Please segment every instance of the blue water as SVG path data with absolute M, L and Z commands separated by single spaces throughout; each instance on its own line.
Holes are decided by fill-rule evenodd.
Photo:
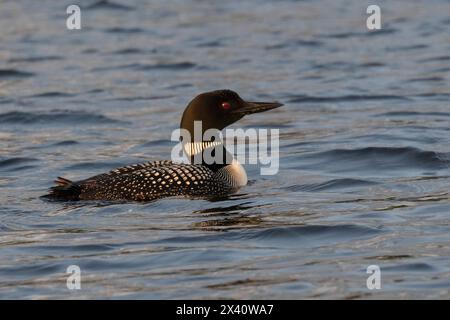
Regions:
M 0 299 L 136 298 L 140 299 L 181 298 L 275 298 L 370 298 L 450 298 L 450 22 L 448 1 L 378 1 L 382 11 L 382 31 L 369 32 L 365 26 L 367 1 L 163 1 L 78 1 L 82 11 L 82 30 L 70 31 L 65 28 L 66 7 L 74 1 L 7 1 L 0 3 Z M 258 166 L 247 166 L 250 184 L 231 197 L 219 201 L 167 199 L 149 203 L 110 204 L 101 202 L 53 203 L 40 200 L 57 175 L 76 180 L 132 163 L 170 158 L 172 130 L 177 127 L 184 107 L 197 93 L 229 87 L 248 100 L 277 100 L 286 104 L 283 108 L 247 117 L 232 127 L 280 129 L 280 172 L 274 176 L 260 176 Z M 81 268 L 81 290 L 66 289 L 67 266 L 75 264 Z M 369 290 L 366 286 L 368 265 L 378 265 L 381 270 L 381 290 Z

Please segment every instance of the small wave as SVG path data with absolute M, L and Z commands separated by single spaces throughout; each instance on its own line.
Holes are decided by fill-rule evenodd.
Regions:
M 82 53 L 91 54 L 95 54 L 99 52 L 99 50 L 94 48 L 86 48 L 88 49 L 84 49 L 80 52 Z
M 74 140 L 63 140 L 65 141 L 56 142 L 58 143 L 53 143 L 52 146 L 70 146 L 74 145 L 79 144 L 79 142 Z
M 330 70 L 353 70 L 357 68 L 357 64 L 356 64 L 349 62 L 344 61 L 340 60 L 342 61 L 335 61 L 323 63 L 317 63 L 313 64 L 312 69 L 316 70 L 326 70 L 327 72 Z
M 334 241 L 350 241 L 360 239 L 370 238 L 383 232 L 381 229 L 352 224 L 344 225 L 305 225 L 299 226 L 277 227 L 261 229 L 254 229 L 243 231 L 231 231 L 227 233 L 223 233 L 211 235 L 191 236 L 179 236 L 156 241 L 154 242 L 188 244 L 195 242 L 203 242 L 207 243 L 224 241 L 253 242 L 260 243 L 266 246 L 275 247 L 299 247 L 320 245 Z
M 94 3 L 86 7 L 85 8 L 85 9 L 96 10 L 106 9 L 111 10 L 120 10 L 127 11 L 134 10 L 135 8 L 131 6 L 120 4 L 106 0 L 101 0 L 99 1 Z
M 286 123 L 266 123 L 262 122 L 258 124 L 258 128 L 261 129 L 280 129 L 291 128 L 295 127 L 294 125 Z M 246 125 L 242 125 L 241 128 L 246 129 L 254 128 L 254 125 L 250 124 Z
M 415 95 L 415 97 L 419 97 L 432 98 L 435 100 L 444 101 L 448 101 L 448 100 L 450 97 L 450 93 L 423 93 Z
M 34 165 L 30 165 L 30 163 L 38 161 L 39 160 L 34 158 L 20 157 L 15 157 L 13 158 L 4 159 L 4 160 L 0 159 L 0 170 L 3 171 L 7 170 L 8 171 L 16 171 L 26 169 L 33 167 L 34 167 Z
M 0 96 L 0 104 L 5 104 L 13 102 L 13 100 L 9 99 L 1 98 Z
M 375 115 L 373 116 L 376 117 L 399 117 L 418 116 L 436 116 L 449 117 L 450 113 L 446 112 L 425 112 L 405 111 L 394 111 L 392 112 L 388 112 Z
M 89 162 L 84 162 L 78 163 L 68 166 L 67 165 L 64 169 L 69 171 L 74 170 L 93 170 L 91 169 L 107 170 L 107 171 L 129 164 L 129 163 L 113 162 L 99 162 L 87 161 Z M 137 161 L 130 161 L 130 163 L 137 163 L 139 162 Z
M 354 101 L 377 100 L 410 100 L 407 98 L 402 96 L 392 95 L 346 95 L 342 96 L 322 97 L 318 97 L 303 95 L 298 95 L 288 100 L 288 102 L 301 103 L 312 103 L 335 102 L 350 102 Z
M 377 260 L 386 261 L 393 260 L 406 259 L 410 259 L 415 257 L 413 255 L 405 254 L 392 254 L 390 255 L 386 255 L 370 256 L 363 259 L 370 260 Z
M 364 172 L 371 171 L 382 172 L 385 170 L 395 170 L 410 169 L 414 168 L 419 169 L 435 170 L 449 168 L 450 160 L 446 155 L 437 153 L 432 151 L 424 151 L 416 148 L 408 147 L 369 147 L 360 149 L 337 149 L 301 156 L 305 160 L 311 160 L 310 163 L 296 167 L 318 170 L 327 170 L 331 172 L 357 172 L 362 169 Z
M 13 63 L 25 62 L 32 63 L 36 63 L 46 61 L 50 61 L 61 60 L 64 58 L 60 56 L 34 56 L 32 57 L 12 58 L 8 60 L 8 62 Z
M 28 96 L 26 97 L 29 98 L 48 98 L 65 97 L 73 97 L 74 95 L 75 94 L 71 94 L 62 92 L 58 92 L 54 91 L 56 92 L 45 92 Z
M 450 56 L 439 56 L 435 57 L 432 57 L 419 60 L 419 62 L 434 62 L 439 61 L 437 62 L 442 61 L 450 61 Z
M 265 46 L 266 51 L 267 50 L 273 50 L 286 48 L 291 47 L 319 47 L 323 45 L 323 42 L 314 40 L 299 40 L 295 41 L 291 41 L 283 42 L 276 44 L 269 45 Z
M 45 263 L 33 263 L 33 264 L 8 266 L 4 267 L 3 265 L 0 269 L 0 276 L 4 279 L 9 279 L 20 276 L 33 274 L 34 278 L 40 275 L 44 275 L 57 274 L 63 268 L 59 265 L 54 263 L 43 262 Z
M 38 250 L 42 250 L 46 252 L 63 252 L 69 250 L 72 252 L 104 252 L 114 250 L 117 246 L 116 244 L 102 243 L 94 243 L 90 244 L 80 244 L 60 245 L 56 244 L 48 245 L 35 245 L 34 247 Z
M 21 78 L 34 76 L 34 73 L 21 71 L 14 69 L 0 69 L 0 79 L 3 78 Z
M 148 148 L 160 146 L 170 146 L 173 142 L 169 140 L 165 139 L 160 139 L 162 140 L 155 140 L 151 141 L 138 145 L 138 148 Z
M 391 271 L 412 272 L 421 272 L 434 271 L 435 269 L 431 264 L 425 263 L 417 262 L 419 263 L 398 264 L 399 265 L 385 266 L 384 265 L 383 270 L 387 272 Z
M 173 95 L 154 95 L 156 96 L 151 96 L 145 97 L 141 96 L 129 97 L 118 97 L 116 98 L 108 99 L 106 100 L 123 101 L 140 101 L 155 100 L 168 99 L 173 97 Z
M 245 203 L 235 205 L 227 206 L 221 206 L 198 210 L 194 211 L 195 214 L 209 214 L 207 215 L 215 214 L 234 213 L 239 214 L 246 210 L 254 208 L 259 206 L 253 205 L 248 205 L 252 203 L 250 202 L 243 202 Z M 242 219 L 246 219 L 250 221 L 251 217 L 244 217 L 238 216 L 240 217 L 236 217 L 240 222 L 241 220 Z M 230 219 L 226 220 L 229 221 Z M 213 220 L 216 221 L 218 220 Z
M 340 60 L 341 61 L 335 61 L 323 63 L 317 63 L 313 64 L 312 68 L 317 71 L 318 70 L 324 70 L 328 72 L 328 71 L 333 70 L 343 70 L 348 71 L 359 70 L 362 68 L 370 68 L 383 67 L 387 65 L 385 64 L 380 62 L 374 61 L 370 62 L 358 63 Z
M 418 44 L 416 45 L 400 46 L 392 47 L 388 47 L 384 50 L 394 52 L 400 51 L 401 52 L 412 50 L 417 50 L 424 49 L 428 48 L 428 45 L 422 44 Z
M 0 232 L 9 232 L 14 231 L 14 229 L 6 225 L 5 224 L 0 222 Z
M 168 63 L 146 64 L 138 64 L 131 66 L 133 69 L 138 70 L 144 71 L 153 70 L 181 70 L 188 69 L 196 67 L 196 63 L 186 62 L 180 62 L 176 63 Z
M 374 31 L 364 32 L 351 32 L 341 33 L 329 34 L 322 36 L 328 38 L 345 39 L 353 37 L 366 37 L 368 36 L 373 37 L 386 35 L 390 35 L 397 32 L 397 30 L 392 28 L 385 28 L 387 29 L 382 29 Z
M 166 63 L 148 64 L 144 64 L 136 63 L 124 65 L 116 66 L 101 67 L 93 68 L 92 71 L 104 71 L 109 70 L 126 69 L 130 69 L 139 71 L 162 70 L 181 70 L 193 68 L 197 66 L 196 64 L 189 62 L 179 62 L 177 63 Z
M 367 63 L 362 63 L 358 66 L 367 68 L 378 67 L 382 67 L 386 66 L 386 64 L 379 62 L 365 62 Z
M 380 233 L 381 230 L 365 226 L 350 224 L 348 225 L 335 225 L 331 226 L 327 225 L 311 225 L 287 227 L 282 227 L 259 230 L 250 235 L 249 239 L 271 239 L 269 240 L 284 239 L 288 240 L 290 239 L 299 237 L 312 237 L 340 239 L 349 238 L 358 238 L 370 236 Z
M 135 27 L 136 28 L 127 28 L 119 27 L 115 27 L 113 28 L 109 28 L 105 30 L 105 32 L 110 33 L 122 33 L 126 34 L 137 33 L 141 33 L 145 31 L 144 29 Z
M 350 188 L 370 186 L 378 184 L 378 183 L 373 181 L 356 179 L 346 178 L 340 179 L 333 179 L 325 182 L 319 183 L 301 185 L 289 186 L 284 189 L 295 192 L 297 191 L 312 192 L 332 190 L 337 190 Z
M 100 88 L 97 88 L 93 89 L 86 91 L 86 93 L 101 93 L 105 92 L 105 89 Z
M 407 80 L 409 82 L 428 82 L 433 81 L 431 82 L 440 81 L 444 81 L 445 79 L 441 77 L 425 77 L 423 78 L 415 78 Z
M 222 42 L 215 40 L 212 41 L 202 42 L 196 45 L 198 47 L 218 47 L 222 46 Z
M 374 141 L 388 141 L 392 142 L 397 141 L 400 143 L 407 141 L 414 144 L 420 143 L 427 144 L 432 144 L 438 142 L 440 139 L 436 137 L 432 137 L 424 135 L 418 136 L 407 135 L 397 134 L 383 134 L 375 134 L 357 135 L 353 137 L 353 139 L 362 142 L 370 143 Z
M 78 125 L 82 125 L 88 123 L 92 124 L 117 123 L 122 121 L 109 118 L 103 115 L 80 111 L 73 111 L 56 110 L 47 113 L 45 112 L 20 112 L 16 111 L 0 114 L 0 123 L 5 124 L 26 124 L 47 123 L 45 124 L 54 123 L 56 124 L 61 123 L 75 123 Z
M 147 52 L 143 50 L 138 48 L 124 48 L 126 49 L 122 49 L 111 52 L 114 54 L 121 54 L 119 55 L 126 54 L 143 54 Z
M 165 89 L 170 90 L 178 89 L 182 88 L 186 88 L 193 87 L 193 84 L 189 83 L 180 83 L 178 84 L 170 85 L 166 87 L 165 88 Z
M 450 72 L 450 68 L 448 67 L 441 67 L 443 68 L 432 69 L 428 72 L 433 73 L 439 73 Z

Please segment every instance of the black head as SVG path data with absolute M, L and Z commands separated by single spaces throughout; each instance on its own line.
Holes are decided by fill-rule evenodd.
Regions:
M 202 127 L 203 131 L 214 128 L 220 130 L 237 121 L 247 114 L 256 113 L 265 111 L 280 107 L 283 104 L 275 102 L 252 102 L 244 101 L 236 92 L 229 90 L 218 90 L 200 94 L 193 99 L 188 105 L 183 114 L 180 127 L 188 130 L 192 135 L 194 128 L 194 121 L 202 121 Z

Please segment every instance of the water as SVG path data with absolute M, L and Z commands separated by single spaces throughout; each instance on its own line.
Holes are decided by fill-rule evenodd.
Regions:
M 0 3 L 0 298 L 233 298 L 450 298 L 450 108 L 450 25 L 448 1 L 381 1 L 383 30 L 369 33 L 365 25 L 367 3 L 363 1 L 185 1 L 113 2 L 78 1 L 82 9 L 82 31 L 68 31 L 65 27 L 67 1 L 8 1 Z M 232 127 L 280 128 L 280 172 L 274 176 L 259 176 L 259 167 L 247 166 L 250 184 L 233 196 L 219 201 L 168 199 L 150 203 L 49 203 L 40 199 L 57 175 L 73 179 L 84 178 L 125 164 L 169 158 L 173 143 L 169 140 L 188 101 L 198 93 L 223 88 L 234 89 L 247 99 L 278 100 L 286 104 L 283 108 L 245 118 Z M 82 290 L 67 290 L 67 266 L 77 264 L 82 270 Z M 382 290 L 367 290 L 367 267 L 374 264 L 381 267 Z

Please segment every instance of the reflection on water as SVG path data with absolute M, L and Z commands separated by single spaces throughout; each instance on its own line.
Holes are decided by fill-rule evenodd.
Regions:
M 0 297 L 9 298 L 449 298 L 450 139 L 449 82 L 450 61 L 449 2 L 439 0 L 432 5 L 406 2 L 382 3 L 383 30 L 367 33 L 365 25 L 367 3 L 342 1 L 313 2 L 252 0 L 247 2 L 163 1 L 142 2 L 82 1 L 82 31 L 65 30 L 65 9 L 70 2 L 3 1 L 0 7 L 0 263 Z M 274 176 L 259 176 L 259 167 L 246 166 L 250 184 L 235 195 L 210 200 L 166 199 L 149 203 L 49 202 L 39 198 L 59 175 L 73 179 L 84 178 L 125 164 L 169 158 L 173 143 L 169 140 L 188 101 L 200 92 L 230 87 L 246 99 L 279 100 L 286 107 L 244 119 L 233 126 L 280 128 L 280 172 Z M 366 289 L 366 266 L 378 264 L 382 272 L 382 290 L 374 292 Z M 82 291 L 69 291 L 66 287 L 66 268 L 73 263 L 82 269 Z

